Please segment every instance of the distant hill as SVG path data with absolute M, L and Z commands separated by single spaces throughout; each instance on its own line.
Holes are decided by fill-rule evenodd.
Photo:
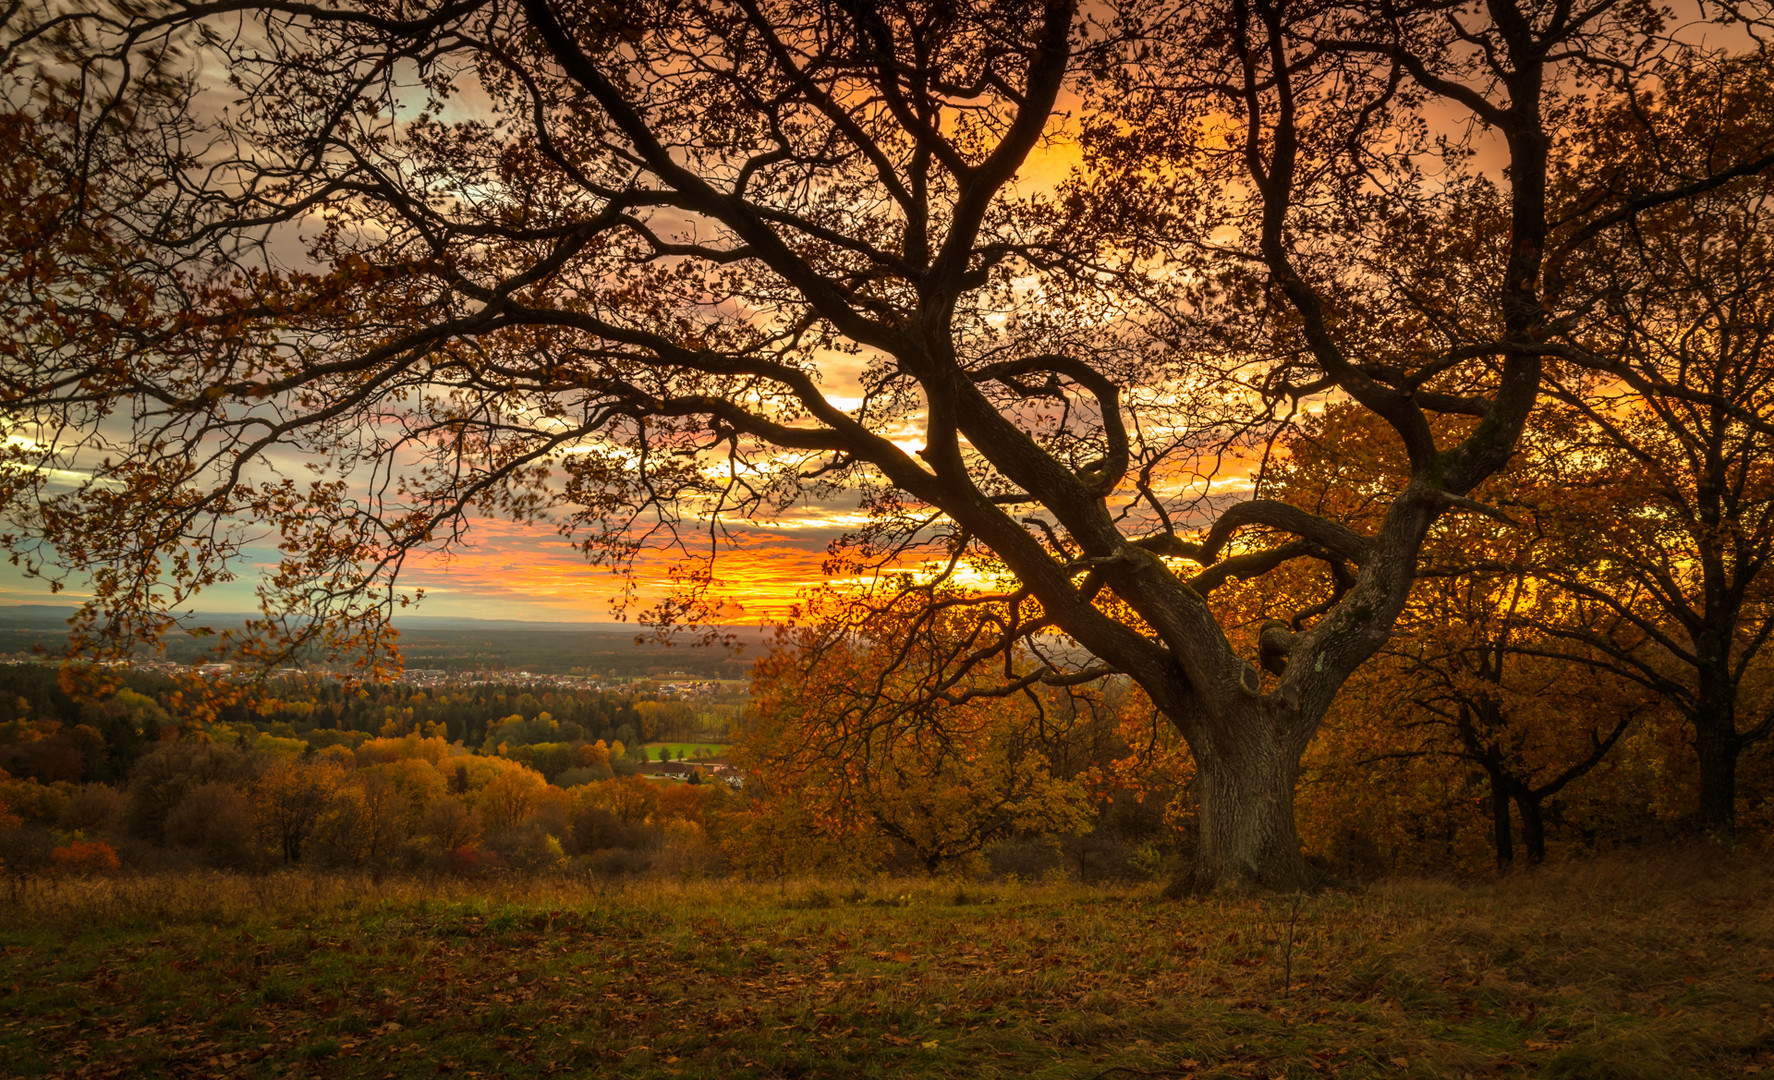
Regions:
M 591 624 L 435 616 L 404 616 L 395 621 L 406 666 L 410 669 L 525 671 L 543 674 L 581 673 L 617 677 L 667 677 L 680 672 L 691 678 L 745 678 L 774 631 L 768 628 L 737 628 L 731 631 L 740 644 L 739 649 L 658 643 L 643 628 L 618 624 Z M 76 609 L 46 605 L 0 606 L 0 654 L 58 653 L 66 644 L 67 622 Z M 183 664 L 203 658 L 214 643 L 212 639 L 172 636 L 163 658 Z M 237 613 L 198 613 L 188 624 L 220 630 L 240 626 L 247 616 Z
M 68 620 L 74 615 L 76 608 L 47 605 L 26 604 L 24 605 L 0 606 L 0 630 L 49 630 L 65 632 Z

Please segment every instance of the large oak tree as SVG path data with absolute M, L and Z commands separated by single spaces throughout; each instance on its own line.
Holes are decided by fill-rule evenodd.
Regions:
M 1547 804 L 1603 763 L 1638 717 L 1655 711 L 1655 698 L 1638 679 L 1613 673 L 1621 620 L 1612 612 L 1567 595 L 1545 577 L 1551 568 L 1570 565 L 1567 537 L 1547 534 L 1548 522 L 1564 524 L 1571 504 L 1582 500 L 1563 464 L 1573 456 L 1572 423 L 1542 408 L 1511 462 L 1475 493 L 1496 512 L 1443 517 L 1424 544 L 1411 597 L 1394 628 L 1394 638 L 1346 684 L 1326 723 L 1329 733 L 1305 759 L 1317 782 L 1339 786 L 1338 806 L 1419 794 L 1408 789 L 1424 782 L 1483 785 L 1498 869 L 1507 871 L 1516 859 L 1513 805 L 1528 866 L 1546 858 Z M 1387 494 L 1401 484 L 1406 465 L 1396 440 L 1374 414 L 1341 403 L 1298 426 L 1270 480 L 1290 501 L 1362 531 L 1371 531 Z M 1304 587 L 1296 575 L 1273 574 L 1250 584 L 1245 606 L 1289 614 Z M 1581 647 L 1582 640 L 1602 640 L 1609 651 Z
M 1388 638 L 1428 528 L 1506 461 L 1539 393 L 1544 359 L 1573 352 L 1566 265 L 1607 229 L 1768 162 L 1766 146 L 1748 146 L 1671 185 L 1572 157 L 1560 138 L 1599 99 L 1632 98 L 1698 55 L 1664 38 L 1662 16 L 1639 2 L 1319 3 L 1267 0 L 1087 8 L 1071 3 L 467 0 L 443 4 L 230 2 L 13 7 L 0 42 L 15 110 L 6 122 L 4 385 L 12 549 L 29 564 L 92 574 L 88 630 L 118 644 L 160 633 L 172 608 L 227 573 L 254 526 L 271 525 L 285 557 L 262 586 L 269 656 L 317 635 L 373 645 L 407 553 L 455 542 L 476 513 L 555 522 L 619 567 L 646 543 L 680 546 L 803 497 L 857 494 L 873 517 L 848 553 L 866 564 L 990 562 L 1011 584 L 963 598 L 923 581 L 935 605 L 971 607 L 979 630 L 927 688 L 933 700 L 975 692 L 965 668 L 1002 662 L 1003 687 L 1129 674 L 1187 739 L 1199 769 L 1201 887 L 1292 886 L 1306 879 L 1291 803 L 1299 757 L 1343 680 Z M 1226 481 L 1302 401 L 1339 394 L 1380 415 L 1403 442 L 1410 473 L 1366 535 Z M 1261 643 L 1276 678 L 1266 680 L 1208 606 L 1214 587 L 1297 558 L 1329 564 L 1333 586 Z M 1018 180 L 1034 156 L 1077 130 L 1086 165 L 1056 192 Z M 1496 225 L 1452 246 L 1421 242 L 1478 203 L 1499 207 Z M 855 387 L 821 381 L 835 357 L 860 371 Z M 656 618 L 698 617 L 694 572 L 687 595 Z

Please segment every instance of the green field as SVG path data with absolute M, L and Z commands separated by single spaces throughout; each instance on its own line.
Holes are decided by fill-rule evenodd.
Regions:
M 657 760 L 659 748 L 671 750 L 674 761 L 680 753 L 688 762 L 703 758 L 724 755 L 728 749 L 727 744 L 703 742 L 650 742 L 645 744 L 651 760 Z
M 394 882 L 289 873 L 259 878 L 214 875 L 31 884 L 0 913 L 0 1075 L 199 1076 L 1050 1077 L 1727 1077 L 1774 1069 L 1774 875 L 1766 863 L 1715 859 L 1586 865 L 1485 886 L 1411 883 L 1302 897 L 1161 901 L 1154 890 L 880 881 L 818 885 Z

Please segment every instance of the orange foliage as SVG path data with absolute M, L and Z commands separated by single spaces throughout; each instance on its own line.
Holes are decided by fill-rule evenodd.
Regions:
M 1186 836 L 1196 817 L 1196 803 L 1187 793 L 1196 768 L 1187 746 L 1173 725 L 1153 708 L 1143 692 L 1136 688 L 1122 699 L 1116 713 L 1117 735 L 1131 752 L 1114 760 L 1094 777 L 1093 792 L 1101 801 L 1116 790 L 1130 791 L 1140 803 L 1156 799 L 1164 805 L 1164 823 L 1177 834 Z
M 461 752 L 446 739 L 438 736 L 405 735 L 398 737 L 369 738 L 355 749 L 356 761 L 360 766 L 390 762 L 403 759 L 422 759 L 434 765 Z
M 899 628 L 888 622 L 873 628 L 875 640 L 808 641 L 799 652 L 781 650 L 756 668 L 749 728 L 731 753 L 758 789 L 752 796 L 782 821 L 798 823 L 809 832 L 849 845 L 871 835 L 900 842 L 930 869 L 977 852 L 990 841 L 1024 831 L 1063 835 L 1083 829 L 1087 819 L 1085 783 L 1055 776 L 1035 731 L 1037 713 L 1023 696 L 981 696 L 958 702 L 929 696 L 916 684 L 916 664 L 890 646 Z M 759 823 L 744 835 L 775 845 L 782 840 Z M 991 691 L 990 681 L 980 679 L 968 688 Z
M 53 865 L 58 873 L 74 875 L 105 874 L 116 872 L 120 866 L 119 859 L 111 845 L 103 842 L 79 840 L 52 849 L 50 854 Z
M 706 813 L 712 801 L 719 797 L 719 787 L 709 784 L 666 783 L 657 786 L 653 820 L 658 823 L 675 820 L 687 822 L 700 827 L 706 825 Z

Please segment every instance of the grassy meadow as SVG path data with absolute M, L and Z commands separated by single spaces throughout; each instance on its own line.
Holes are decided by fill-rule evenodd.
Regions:
M 633 1077 L 1469 1077 L 1664 1078 L 1754 1075 L 1774 1065 L 1774 860 L 1713 853 L 1583 862 L 1492 883 L 1401 882 L 1294 897 L 1159 899 L 1156 889 L 881 880 L 817 883 L 376 880 L 304 873 L 135 877 L 33 883 L 0 905 L 0 1076 Z
M 719 757 L 729 750 L 728 744 L 707 742 L 646 742 L 645 747 L 652 760 L 659 760 L 659 753 L 662 749 L 669 752 L 673 760 L 681 759 L 690 762 L 710 757 Z

